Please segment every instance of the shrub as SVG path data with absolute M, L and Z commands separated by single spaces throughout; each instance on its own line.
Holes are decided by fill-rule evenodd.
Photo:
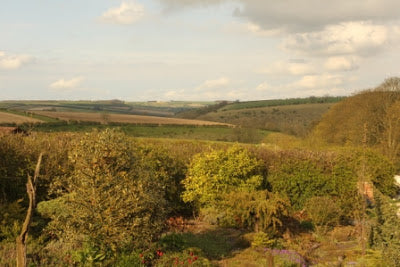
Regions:
M 233 192 L 227 195 L 221 207 L 222 210 L 227 210 L 227 215 L 233 216 L 233 218 L 236 222 L 238 226 L 249 228 L 257 232 L 262 231 L 271 233 L 272 235 L 277 233 L 283 225 L 283 219 L 288 215 L 289 201 L 285 198 L 273 193 L 263 190 L 264 191 L 242 192 Z
M 322 168 L 321 168 L 313 161 L 306 159 L 305 160 L 292 158 L 287 160 L 286 162 L 282 162 L 281 165 L 272 170 L 268 180 L 272 187 L 272 191 L 275 192 L 286 195 L 289 197 L 291 204 L 297 210 L 302 209 L 307 199 L 317 195 L 324 195 L 334 191 L 331 177 L 325 174 Z
M 71 175 L 63 178 L 62 188 L 64 192 L 59 199 L 46 203 L 42 203 L 42 208 L 52 220 L 49 226 L 49 231 L 61 238 L 65 238 L 70 242 L 85 242 L 99 254 L 108 256 L 109 251 L 115 252 L 121 249 L 146 247 L 157 238 L 163 229 L 166 216 L 166 206 L 164 186 L 156 169 L 152 168 L 152 164 L 141 161 L 135 152 L 134 144 L 127 139 L 124 135 L 112 130 L 107 130 L 103 132 L 94 132 L 86 134 L 80 140 L 73 143 L 69 158 L 70 163 L 74 168 Z M 56 200 L 60 205 L 52 204 Z
M 186 191 L 182 194 L 184 202 L 193 202 L 199 207 L 212 206 L 221 201 L 226 193 L 239 190 L 250 191 L 265 188 L 266 180 L 266 172 L 262 162 L 253 157 L 248 151 L 236 145 L 226 151 L 222 150 L 215 150 L 195 156 L 189 167 L 188 174 L 183 183 Z
M 318 197 L 313 197 L 308 200 L 305 205 L 305 209 L 312 221 L 316 226 L 335 226 L 339 223 L 341 211 L 337 201 L 336 201 L 330 197 L 326 196 L 316 196 Z

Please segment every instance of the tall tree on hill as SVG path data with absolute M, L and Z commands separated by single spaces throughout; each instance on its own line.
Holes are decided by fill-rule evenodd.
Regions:
M 363 141 L 363 134 L 364 124 L 367 127 L 366 142 L 368 146 L 378 148 L 387 156 L 393 160 L 399 155 L 400 149 L 400 89 L 400 78 L 393 77 L 386 80 L 376 88 L 372 90 L 366 90 L 346 99 L 332 107 L 330 111 L 326 114 L 314 130 L 314 134 L 327 142 L 342 145 L 348 144 L 355 145 L 362 145 Z

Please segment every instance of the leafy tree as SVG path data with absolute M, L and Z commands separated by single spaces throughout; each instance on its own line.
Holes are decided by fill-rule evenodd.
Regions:
M 349 97 L 335 105 L 326 113 L 321 121 L 316 127 L 314 131 L 314 135 L 329 143 L 342 145 L 346 144 L 357 145 L 362 145 L 366 134 L 366 144 L 372 147 L 377 147 L 391 160 L 398 160 L 400 149 L 400 120 L 399 122 L 400 112 L 399 104 L 400 98 L 400 78 L 393 77 L 386 80 L 379 86 L 372 90 L 365 90 L 353 96 Z M 366 125 L 367 132 L 363 131 Z
M 210 152 L 196 155 L 189 166 L 188 174 L 183 183 L 185 190 L 183 194 L 183 200 L 186 202 L 193 202 L 199 207 L 213 206 L 222 200 L 225 194 L 232 191 L 251 191 L 265 188 L 266 182 L 266 170 L 262 163 L 254 157 L 246 150 L 236 145 L 226 150 L 214 150 Z
M 39 210 L 45 215 L 49 216 L 52 220 L 49 226 L 49 231 L 61 238 L 67 239 L 71 242 L 87 242 L 93 247 L 105 253 L 123 248 L 135 248 L 148 246 L 162 231 L 166 213 L 166 202 L 164 198 L 164 193 L 163 183 L 159 181 L 157 171 L 150 164 L 146 164 L 139 159 L 133 143 L 128 140 L 124 135 L 112 130 L 106 130 L 102 132 L 94 132 L 86 134 L 81 139 L 74 142 L 68 159 L 73 167 L 71 176 L 64 177 L 62 187 L 64 192 L 60 198 L 47 202 L 40 203 Z

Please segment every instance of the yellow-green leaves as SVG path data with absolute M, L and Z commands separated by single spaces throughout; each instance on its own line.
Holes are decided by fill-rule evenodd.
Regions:
M 183 194 L 183 200 L 187 202 L 193 202 L 200 206 L 207 206 L 212 205 L 221 200 L 224 194 L 238 190 L 246 190 L 248 191 L 260 189 L 264 186 L 266 177 L 265 173 L 265 169 L 262 163 L 254 157 L 246 150 L 238 146 L 234 146 L 226 150 L 216 150 L 195 156 L 189 168 L 187 176 L 183 183 L 186 190 Z

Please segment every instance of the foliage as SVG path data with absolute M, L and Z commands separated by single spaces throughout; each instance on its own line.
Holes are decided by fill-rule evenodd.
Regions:
M 256 129 L 248 130 L 244 128 L 243 133 L 235 128 L 224 126 L 204 126 L 182 125 L 161 125 L 157 124 L 151 125 L 141 125 L 121 123 L 115 123 L 111 122 L 106 125 L 94 122 L 72 122 L 58 121 L 60 122 L 36 124 L 32 131 L 39 132 L 43 132 L 47 133 L 52 132 L 89 132 L 94 129 L 103 130 L 107 128 L 118 128 L 127 135 L 135 137 L 158 138 L 186 139 L 197 140 L 224 141 L 234 142 L 239 141 L 247 143 L 255 143 L 261 141 L 264 135 L 269 132 Z
M 217 121 L 223 123 L 228 123 L 245 128 L 254 128 L 254 127 L 271 131 L 276 131 L 292 135 L 301 136 L 305 136 L 309 132 L 316 122 L 320 120 L 323 114 L 326 113 L 333 104 L 329 103 L 318 103 L 314 104 L 288 105 L 276 107 L 271 106 L 254 108 L 229 110 L 224 108 L 217 112 L 213 112 L 203 115 L 197 118 L 202 120 Z
M 321 196 L 334 198 L 340 208 L 339 216 L 342 222 L 350 222 L 354 212 L 360 204 L 361 199 L 358 196 L 358 183 L 361 174 L 366 181 L 370 181 L 377 188 L 390 196 L 394 196 L 397 191 L 393 181 L 394 172 L 394 168 L 392 163 L 375 151 L 367 149 L 353 149 L 348 148 L 330 152 L 292 151 L 284 151 L 273 153 L 264 154 L 259 154 L 259 157 L 267 161 L 269 168 L 268 182 L 271 186 L 273 192 L 283 194 L 288 196 L 292 206 L 296 210 L 301 210 L 309 199 L 313 197 Z
M 305 209 L 307 213 L 311 219 L 314 224 L 318 226 L 335 226 L 339 223 L 340 215 L 341 211 L 338 202 L 330 197 L 326 196 L 317 196 L 311 198 L 307 201 L 305 205 Z
M 348 144 L 355 145 L 360 145 L 365 143 L 371 147 L 377 147 L 388 156 L 391 160 L 395 160 L 399 156 L 400 148 L 400 123 L 399 119 L 400 115 L 399 103 L 400 99 L 400 78 L 393 77 L 387 79 L 375 89 L 363 91 L 353 96 L 348 98 L 332 107 L 315 129 L 314 134 L 327 142 L 342 145 Z
M 87 242 L 89 246 L 102 255 L 126 247 L 138 248 L 147 246 L 159 235 L 163 228 L 166 211 L 164 196 L 164 187 L 157 171 L 152 168 L 152 163 L 148 164 L 139 159 L 131 142 L 122 134 L 109 130 L 102 132 L 94 132 L 83 136 L 81 140 L 73 142 L 69 158 L 70 164 L 74 166 L 71 176 L 66 177 L 58 182 L 65 193 L 57 200 L 60 205 L 42 203 L 43 209 L 48 208 L 51 221 L 49 230 L 58 230 L 54 234 L 71 242 Z M 59 216 L 60 212 L 65 216 Z
M 14 241 L 19 233 L 24 216 L 23 214 L 25 210 L 21 205 L 21 200 L 6 204 L 0 204 L 0 241 L 4 239 Z
M 189 167 L 187 176 L 183 182 L 186 191 L 182 195 L 184 202 L 193 202 L 199 207 L 212 206 L 219 202 L 223 199 L 223 195 L 231 191 L 250 191 L 265 188 L 266 182 L 266 175 L 265 168 L 262 163 L 253 156 L 246 150 L 236 145 L 230 148 L 226 151 L 222 150 L 216 150 L 195 156 Z
M 274 247 L 276 245 L 277 239 L 271 237 L 271 235 L 264 232 L 257 232 L 252 236 L 251 247 L 256 248 L 260 247 L 267 248 L 267 247 L 270 248 Z
M 292 206 L 296 209 L 302 209 L 307 199 L 317 195 L 323 195 L 328 194 L 334 190 L 331 177 L 325 174 L 323 170 L 314 162 L 310 160 L 294 159 L 287 159 L 287 161 L 283 163 L 275 169 L 271 171 L 268 180 L 272 187 L 272 191 L 286 195 L 289 197 Z
M 203 267 L 212 266 L 210 261 L 208 259 L 201 255 L 201 250 L 194 248 L 190 248 L 182 251 L 183 252 L 166 253 L 155 262 L 154 266 L 194 266 Z
M 372 227 L 370 237 L 370 245 L 374 248 L 378 249 L 382 251 L 382 258 L 388 266 L 400 266 L 400 219 L 397 214 L 398 209 L 394 203 L 391 203 L 390 199 L 383 195 L 378 192 L 375 196 L 375 222 Z
M 298 98 L 280 99 L 266 100 L 258 101 L 238 102 L 227 105 L 224 109 L 230 110 L 243 109 L 255 108 L 275 106 L 292 105 L 304 104 L 327 103 L 335 103 L 340 101 L 344 99 L 344 97 L 329 97 L 331 96 L 317 97 L 312 96 L 307 98 Z
M 289 201 L 279 195 L 263 190 L 262 191 L 242 192 L 234 192 L 227 194 L 221 208 L 223 210 L 227 210 L 227 214 L 231 215 L 238 225 L 255 231 L 256 232 L 262 231 L 271 233 L 272 235 L 277 233 L 283 225 L 283 219 L 289 215 L 288 209 L 289 207 Z

